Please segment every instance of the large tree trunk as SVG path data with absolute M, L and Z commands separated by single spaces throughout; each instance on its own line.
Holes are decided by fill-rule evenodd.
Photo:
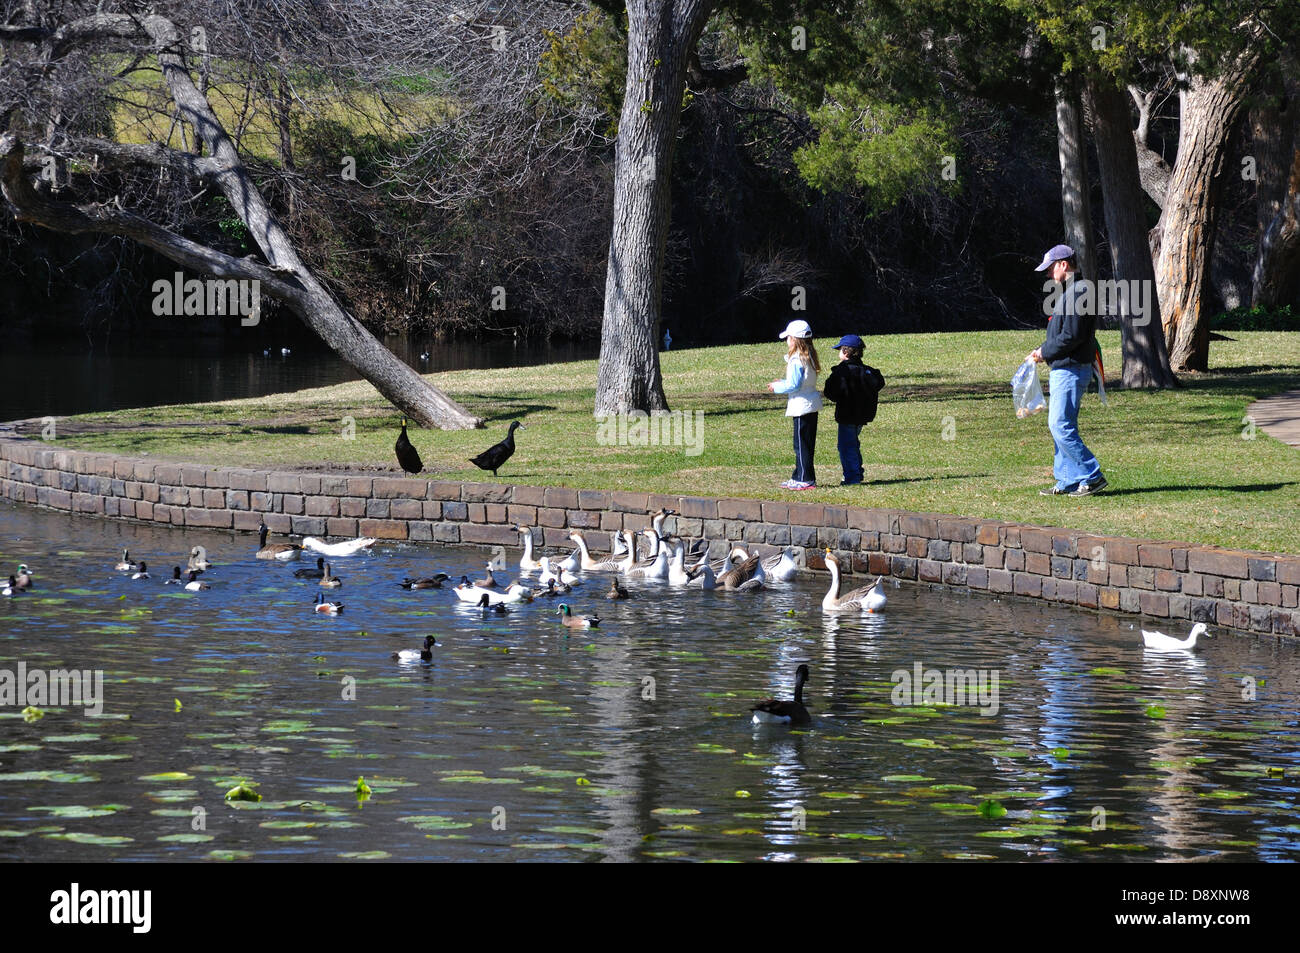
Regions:
M 1294 301 L 1300 288 L 1300 76 L 1294 55 L 1283 58 L 1285 72 L 1282 87 L 1251 112 L 1251 124 L 1254 154 L 1257 162 L 1257 203 L 1258 249 L 1252 276 L 1252 307 L 1273 309 Z
M 1219 75 L 1207 79 L 1193 75 L 1180 95 L 1180 121 L 1178 154 L 1169 183 L 1161 224 L 1162 236 L 1157 270 L 1157 290 L 1171 367 L 1175 370 L 1208 370 L 1209 329 L 1206 303 L 1207 279 L 1216 226 L 1215 215 L 1232 130 L 1239 116 L 1258 55 L 1248 50 L 1229 63 Z
M 1104 78 L 1090 80 L 1089 86 L 1107 231 L 1115 279 L 1144 282 L 1152 311 L 1144 317 L 1126 313 L 1121 314 L 1122 348 L 1122 385 L 1127 388 L 1172 387 L 1177 383 L 1170 368 L 1154 290 L 1155 278 L 1144 217 L 1144 202 L 1128 103 L 1123 93 Z
M 1058 78 L 1055 89 L 1063 217 L 1066 242 L 1075 250 L 1078 276 L 1093 281 L 1098 277 L 1090 206 L 1086 151 L 1080 94 L 1077 83 L 1068 77 Z
M 0 155 L 4 160 L 3 190 L 20 218 L 55 230 L 108 233 L 134 238 L 180 264 L 219 276 L 262 281 L 261 288 L 281 300 L 400 411 L 423 426 L 461 430 L 481 426 L 483 422 L 435 388 L 388 350 L 340 305 L 300 259 L 291 241 L 251 178 L 234 145 L 205 98 L 195 86 L 181 52 L 185 47 L 174 23 L 161 16 L 138 17 L 100 13 L 60 29 L 55 41 L 70 44 L 104 36 L 152 39 L 165 82 L 181 115 L 207 147 L 208 157 L 201 158 L 166 148 L 103 143 L 102 151 L 183 170 L 219 187 L 266 257 L 269 267 L 233 258 L 179 236 L 136 215 L 108 206 L 71 206 L 47 202 L 34 191 L 22 167 L 23 145 L 11 134 L 0 139 Z
M 663 266 L 671 204 L 671 169 L 688 61 L 712 6 L 712 0 L 629 0 L 627 76 L 616 150 L 613 215 L 595 409 L 597 415 L 667 410 L 658 356 Z
M 1252 277 L 1252 303 L 1254 307 L 1273 309 L 1293 302 L 1300 293 L 1300 147 L 1293 150 L 1293 158 L 1287 191 L 1280 208 L 1260 240 L 1260 246 Z

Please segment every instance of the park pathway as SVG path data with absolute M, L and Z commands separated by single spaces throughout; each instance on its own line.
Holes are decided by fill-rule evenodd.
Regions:
M 1296 389 L 1255 402 L 1247 408 L 1246 415 L 1253 420 L 1257 427 L 1277 439 L 1294 447 L 1300 447 L 1300 389 Z

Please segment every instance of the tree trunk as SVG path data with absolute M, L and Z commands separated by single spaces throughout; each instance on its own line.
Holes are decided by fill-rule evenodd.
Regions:
M 1258 249 L 1252 275 L 1252 307 L 1273 309 L 1294 301 L 1300 284 L 1300 81 L 1295 57 L 1284 57 L 1284 80 L 1270 98 L 1253 110 L 1250 118 L 1257 175 L 1257 205 Z
M 658 356 L 663 266 L 671 206 L 671 169 L 688 61 L 712 6 L 712 0 L 629 0 L 627 76 L 616 149 L 613 215 L 595 408 L 595 415 L 667 410 Z
M 1065 240 L 1076 251 L 1076 263 L 1079 277 L 1094 281 L 1098 277 L 1090 206 L 1086 148 L 1079 90 L 1076 82 L 1066 76 L 1057 80 L 1055 89 L 1058 136 L 1058 151 L 1061 169 L 1061 187 Z
M 1173 387 L 1177 383 L 1170 369 L 1155 293 L 1155 278 L 1144 215 L 1144 201 L 1128 104 L 1122 92 L 1103 78 L 1089 81 L 1100 177 L 1103 193 L 1105 217 L 1114 279 L 1143 282 L 1151 310 L 1145 317 L 1128 313 L 1127 298 L 1121 318 L 1122 344 L 1122 385 L 1127 388 Z
M 1232 61 L 1219 75 L 1209 78 L 1192 76 L 1180 96 L 1179 152 L 1169 182 L 1167 198 L 1161 218 L 1162 239 L 1157 269 L 1157 291 L 1172 370 L 1208 370 L 1209 329 L 1206 302 L 1207 279 L 1216 226 L 1215 216 L 1231 133 L 1240 113 L 1248 87 L 1248 79 L 1259 57 L 1249 50 Z
M 1252 303 L 1254 307 L 1274 309 L 1295 301 L 1300 289 L 1300 147 L 1293 150 L 1293 159 L 1285 199 L 1260 241 L 1260 246 L 1252 277 Z

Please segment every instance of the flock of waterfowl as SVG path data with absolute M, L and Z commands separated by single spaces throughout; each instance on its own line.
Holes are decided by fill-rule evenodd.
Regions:
M 607 557 L 593 557 L 583 534 L 576 530 L 568 537 L 577 547 L 568 555 L 536 555 L 531 527 L 516 525 L 522 547 L 518 577 L 503 585 L 495 575 L 505 570 L 504 557 L 488 563 L 483 577 L 472 581 L 465 575 L 451 590 L 460 602 L 479 608 L 485 615 L 508 613 L 511 605 L 570 595 L 591 581 L 585 574 L 611 573 L 608 589 L 599 590 L 606 600 L 631 598 L 634 592 L 619 580 L 662 580 L 674 587 L 753 593 L 773 582 L 790 582 L 799 570 L 790 546 L 764 558 L 733 545 L 722 560 L 709 561 L 706 540 L 690 549 L 681 537 L 663 532 L 664 523 L 675 511 L 663 508 L 651 515 L 651 527 L 643 531 L 648 551 L 639 555 L 636 536 L 630 530 L 612 534 L 613 551 Z M 315 568 L 296 569 L 295 578 L 317 581 L 321 589 L 337 589 L 344 584 L 325 557 L 347 557 L 367 550 L 377 541 L 367 538 L 331 543 L 309 536 L 300 543 L 268 543 L 268 526 L 261 524 L 256 559 L 285 561 L 299 558 L 304 551 L 318 553 Z M 841 566 L 835 554 L 826 548 L 824 560 L 831 578 L 822 606 L 823 613 L 882 612 L 887 602 L 882 576 L 872 584 L 841 594 Z M 807 724 L 811 720 L 801 695 L 810 673 L 806 663 L 797 668 L 793 702 L 768 699 L 751 708 L 754 724 Z M 197 577 L 214 568 L 201 545 L 190 550 L 184 577 L 178 564 L 164 583 L 197 592 L 212 588 Z M 1209 637 L 1207 625 L 1198 622 L 1185 640 L 1143 629 L 1143 647 L 1155 652 L 1190 652 L 1200 636 Z M 568 601 L 557 604 L 556 614 L 565 629 L 593 629 L 601 626 L 599 614 L 579 615 Z M 33 575 L 25 562 L 0 590 L 0 596 L 17 596 L 34 587 Z M 151 579 L 146 561 L 135 562 L 126 549 L 113 568 L 135 580 Z M 407 577 L 398 585 L 407 590 L 441 589 L 451 576 L 441 572 L 418 578 Z M 404 662 L 430 661 L 437 640 L 430 634 L 421 649 L 392 652 L 392 658 Z M 318 590 L 311 608 L 317 614 L 336 615 L 344 611 L 344 604 L 328 600 Z M 538 573 L 536 586 L 524 581 L 531 573 Z

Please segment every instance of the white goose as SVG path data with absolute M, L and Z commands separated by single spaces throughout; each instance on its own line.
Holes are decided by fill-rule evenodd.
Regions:
M 580 532 L 575 531 L 570 534 L 570 539 L 578 545 L 580 553 L 580 566 L 583 571 L 616 571 L 620 569 L 623 560 L 611 558 L 603 560 L 597 560 L 591 557 L 585 539 Z
M 327 543 L 317 537 L 306 537 L 303 541 L 303 548 L 333 557 L 343 557 L 355 555 L 373 546 L 377 540 L 373 538 L 361 538 L 333 543 Z
M 692 578 L 685 568 L 684 564 L 685 552 L 684 544 L 679 540 L 675 547 L 668 573 L 668 580 L 671 585 L 678 586 L 684 586 L 689 584 Z
M 878 578 L 875 584 L 858 588 L 842 595 L 839 594 L 840 584 L 840 570 L 838 558 L 826 548 L 826 563 L 831 575 L 831 585 L 823 600 L 822 607 L 824 612 L 835 612 L 851 610 L 878 612 L 883 609 L 886 601 L 882 586 L 883 577 Z
M 787 546 L 779 552 L 761 558 L 760 564 L 766 575 L 780 582 L 788 582 L 794 579 L 798 571 L 798 566 L 793 557 L 793 550 Z M 737 547 L 736 553 L 743 558 L 747 558 L 746 550 Z
M 524 588 L 517 584 L 512 585 L 507 591 L 501 592 L 477 586 L 470 582 L 466 577 L 462 577 L 462 582 L 452 590 L 460 601 L 477 607 L 486 594 L 490 606 L 500 603 L 524 601 Z M 530 598 L 532 593 L 527 593 Z
M 530 572 L 541 568 L 541 564 L 533 557 L 533 540 L 530 528 L 519 524 L 516 529 L 520 534 L 524 551 L 519 563 L 520 571 L 525 572 Z
M 544 587 L 553 582 L 559 582 L 559 575 L 552 569 L 549 557 L 543 556 L 538 565 L 540 572 L 538 579 L 538 585 Z
M 706 590 L 714 590 L 717 586 L 716 577 L 711 567 L 706 562 L 694 571 L 689 582 L 687 583 L 688 587 Z
M 1208 631 L 1208 626 L 1204 623 L 1197 623 L 1193 628 L 1186 639 L 1179 639 L 1157 632 L 1142 630 L 1144 648 L 1153 651 L 1190 651 L 1194 649 L 1199 636 L 1211 637 Z
M 627 575 L 650 579 L 667 579 L 669 575 L 668 557 L 669 555 L 667 546 L 660 546 L 656 557 L 652 562 L 635 565 L 624 571 Z
M 580 550 L 575 549 L 569 556 L 556 563 L 556 568 L 572 572 L 576 572 L 581 569 Z

